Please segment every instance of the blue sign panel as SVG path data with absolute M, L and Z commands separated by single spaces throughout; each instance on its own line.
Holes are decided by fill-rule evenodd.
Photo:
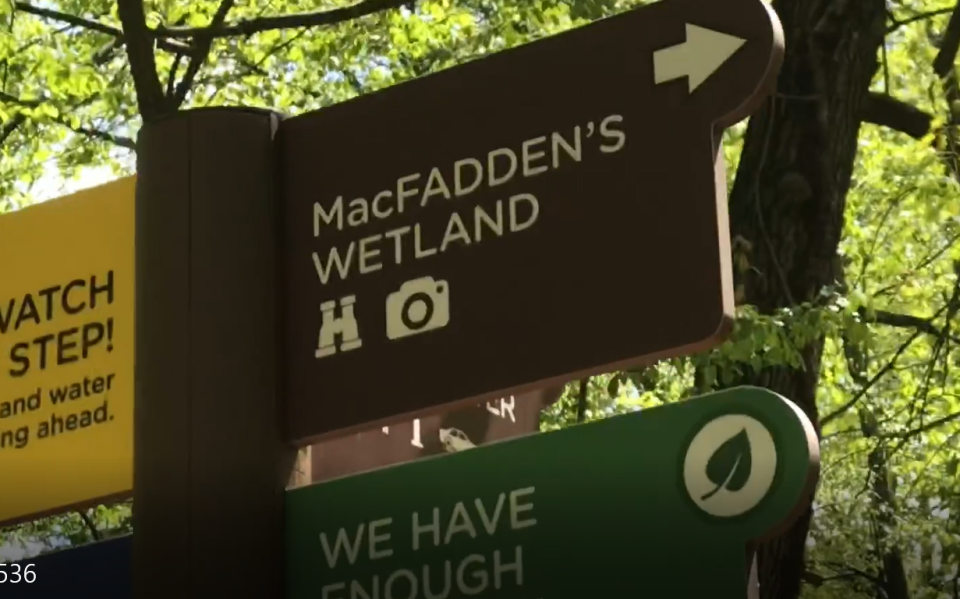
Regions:
M 109 540 L 63 550 L 16 562 L 22 572 L 28 564 L 35 575 L 31 584 L 21 581 L 15 584 L 9 579 L 16 568 L 13 564 L 7 564 L 8 581 L 0 587 L 0 595 L 5 599 L 47 599 L 59 597 L 69 597 L 73 599 L 132 599 L 132 537 L 128 535 Z

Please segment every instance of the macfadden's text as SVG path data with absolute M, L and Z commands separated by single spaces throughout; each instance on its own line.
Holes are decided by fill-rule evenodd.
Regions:
M 448 168 L 433 167 L 427 171 L 401 175 L 392 187 L 367 196 L 348 200 L 340 194 L 332 203 L 315 202 L 313 208 L 313 235 L 322 246 L 328 230 L 341 231 L 379 221 L 394 221 L 431 206 L 442 206 L 451 211 L 444 231 L 429 230 L 418 222 L 400 225 L 355 239 L 324 247 L 311 254 L 320 283 L 326 285 L 334 277 L 345 281 L 352 273 L 367 274 L 381 270 L 387 264 L 400 265 L 406 262 L 430 257 L 454 247 L 468 247 L 486 240 L 530 229 L 538 220 L 542 200 L 532 193 L 515 190 L 496 199 L 486 197 L 471 206 L 464 199 L 485 189 L 496 189 L 518 178 L 529 179 L 583 161 L 588 141 L 593 141 L 602 155 L 621 151 L 626 143 L 623 115 L 614 114 L 582 127 L 578 125 L 568 131 L 536 136 L 519 144 L 519 148 L 501 147 L 488 152 L 482 158 L 468 157 L 457 160 Z

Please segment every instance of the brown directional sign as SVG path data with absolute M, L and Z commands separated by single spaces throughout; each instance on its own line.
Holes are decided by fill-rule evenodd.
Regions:
M 277 137 L 283 208 L 287 423 L 290 440 L 303 441 L 434 412 L 446 404 L 474 403 L 636 363 L 692 352 L 718 344 L 729 331 L 733 308 L 724 168 L 719 147 L 721 129 L 747 116 L 772 88 L 782 56 L 782 32 L 774 13 L 760 0 L 665 0 L 546 39 L 282 122 Z
M 558 399 L 563 388 L 558 388 L 487 400 L 479 405 L 463 407 L 446 413 L 438 414 L 324 441 L 311 447 L 310 471 L 306 479 L 311 482 L 318 482 L 435 455 L 455 452 L 488 443 L 537 432 L 539 428 L 541 410 Z

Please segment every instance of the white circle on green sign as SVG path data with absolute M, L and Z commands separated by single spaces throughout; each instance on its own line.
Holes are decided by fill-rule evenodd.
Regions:
M 744 414 L 729 414 L 714 419 L 701 428 L 689 445 L 684 460 L 683 474 L 686 491 L 695 504 L 706 513 L 716 517 L 727 518 L 738 516 L 756 507 L 768 493 L 774 482 L 777 463 L 776 445 L 770 432 L 760 421 Z

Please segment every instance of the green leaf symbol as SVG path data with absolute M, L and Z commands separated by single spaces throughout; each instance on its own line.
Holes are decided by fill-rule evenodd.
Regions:
M 722 489 L 725 488 L 731 491 L 739 491 L 745 486 L 750 477 L 752 467 L 751 448 L 749 438 L 746 429 L 744 429 L 720 445 L 711 457 L 707 464 L 706 473 L 710 481 L 718 486 L 702 497 L 702 501 L 709 499 Z

